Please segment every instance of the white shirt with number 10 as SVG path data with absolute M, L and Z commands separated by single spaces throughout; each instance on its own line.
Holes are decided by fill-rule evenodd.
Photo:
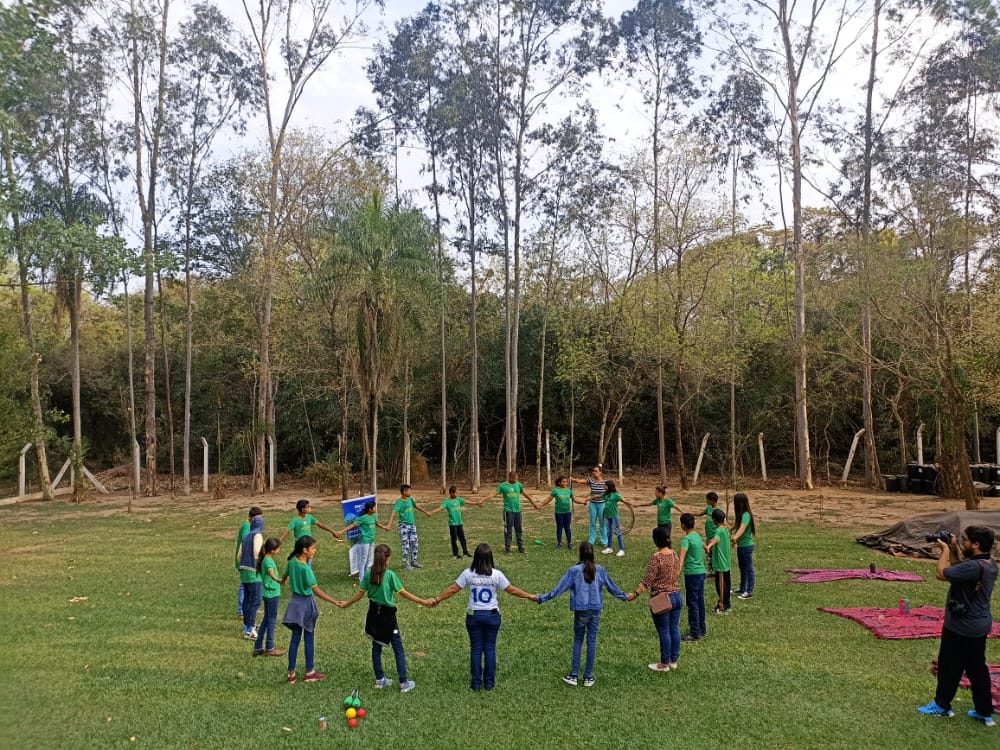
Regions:
M 473 610 L 492 610 L 498 608 L 497 597 L 497 590 L 504 591 L 510 586 L 510 582 L 502 572 L 496 569 L 488 576 L 478 574 L 469 569 L 465 569 L 456 580 L 456 584 L 461 588 L 469 588 L 469 600 L 468 609 Z

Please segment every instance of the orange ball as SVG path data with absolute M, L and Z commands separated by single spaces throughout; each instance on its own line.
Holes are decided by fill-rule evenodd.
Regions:
M 360 718 L 364 718 L 366 715 L 366 711 L 364 708 L 361 708 L 357 709 L 357 717 Z
M 348 724 L 349 728 L 356 728 L 358 725 L 358 721 L 356 718 L 352 718 L 348 720 Z

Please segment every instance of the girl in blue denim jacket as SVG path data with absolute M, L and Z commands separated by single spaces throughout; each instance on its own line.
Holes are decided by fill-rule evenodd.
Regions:
M 574 640 L 571 672 L 562 678 L 570 686 L 577 686 L 584 634 L 587 639 L 587 655 L 582 682 L 586 688 L 593 686 L 595 681 L 593 672 L 596 653 L 597 635 L 603 607 L 603 589 L 607 589 L 610 594 L 624 601 L 628 601 L 628 597 L 610 577 L 604 567 L 595 564 L 594 547 L 590 542 L 579 544 L 579 563 L 568 569 L 554 590 L 536 597 L 539 604 L 557 597 L 566 592 L 570 591 L 570 608 L 574 615 Z

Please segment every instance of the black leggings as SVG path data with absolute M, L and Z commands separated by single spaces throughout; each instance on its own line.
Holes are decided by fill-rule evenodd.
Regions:
M 458 546 L 458 542 L 460 542 L 464 554 L 469 556 L 466 539 L 464 532 L 464 526 L 460 524 L 458 525 L 448 525 L 453 556 L 459 557 Z
M 938 661 L 937 687 L 935 700 L 941 708 L 950 709 L 952 701 L 956 694 L 963 673 L 967 676 L 970 682 L 975 709 L 980 715 L 989 716 L 993 713 L 990 676 L 986 661 L 986 635 L 977 638 L 961 636 L 946 628 L 942 628 L 941 640 Z

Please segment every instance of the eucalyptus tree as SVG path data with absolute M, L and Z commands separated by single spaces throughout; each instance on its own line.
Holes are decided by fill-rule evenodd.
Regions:
M 794 318 L 795 374 L 795 426 L 797 474 L 800 488 L 813 488 L 808 413 L 808 354 L 806 342 L 806 260 L 803 250 L 802 189 L 804 165 L 804 137 L 832 71 L 855 42 L 869 5 L 869 0 L 818 0 L 802 7 L 793 0 L 750 0 L 746 3 L 735 0 L 712 0 L 715 28 L 740 66 L 754 74 L 769 90 L 788 124 L 787 146 L 791 156 L 792 226 L 792 252 L 795 280 Z M 773 29 L 769 36 L 758 29 Z
M 22 330 L 27 348 L 30 396 L 32 411 L 31 438 L 34 445 L 43 499 L 52 499 L 47 457 L 46 428 L 39 381 L 41 355 L 39 351 L 30 290 L 32 266 L 24 232 L 22 217 L 26 192 L 25 173 L 38 161 L 37 112 L 33 105 L 39 99 L 39 89 L 55 79 L 61 63 L 46 6 L 31 2 L 0 5 L 0 155 L 3 161 L 0 183 L 0 203 L 5 253 L 13 251 L 17 268 Z
M 379 411 L 398 365 L 402 342 L 421 324 L 428 300 L 432 300 L 436 291 L 432 233 L 424 216 L 415 211 L 386 206 L 381 192 L 376 189 L 335 224 L 328 260 L 331 273 L 341 276 L 347 288 L 346 294 L 356 307 L 355 322 L 357 355 L 354 375 L 361 397 L 370 449 L 370 492 L 377 492 Z
M 650 187 L 652 202 L 652 251 L 653 271 L 658 293 L 661 268 L 661 215 L 660 162 L 664 141 L 664 128 L 683 106 L 694 98 L 696 91 L 692 62 L 700 53 L 701 37 L 688 4 L 677 0 L 639 0 L 635 7 L 623 13 L 616 27 L 615 39 L 621 43 L 623 55 L 621 65 L 631 84 L 640 92 L 650 126 L 650 144 L 652 164 L 652 183 Z M 658 304 L 656 310 L 656 396 L 660 483 L 666 484 L 666 455 L 664 409 L 664 354 L 660 345 L 662 323 Z
M 537 146 L 533 135 L 555 98 L 562 94 L 577 95 L 585 75 L 599 63 L 599 41 L 604 25 L 598 0 L 497 0 L 489 4 L 466 0 L 454 0 L 450 6 L 456 10 L 456 26 L 470 29 L 468 37 L 484 40 L 477 50 L 484 54 L 473 63 L 490 82 L 493 93 L 492 111 L 482 123 L 490 148 L 494 185 L 492 218 L 496 221 L 504 252 L 506 326 L 505 335 L 505 378 L 506 382 L 505 451 L 508 471 L 516 463 L 518 440 L 519 370 L 518 362 L 523 248 L 533 197 L 530 176 L 533 152 Z
M 239 134 L 245 131 L 246 107 L 259 105 L 260 85 L 243 41 L 236 33 L 230 20 L 212 3 L 198 3 L 180 24 L 176 42 L 171 46 L 168 57 L 167 108 L 168 127 L 165 132 L 164 149 L 167 161 L 165 167 L 178 212 L 177 219 L 185 282 L 185 353 L 182 458 L 184 495 L 190 494 L 191 379 L 193 315 L 192 286 L 192 256 L 197 250 L 198 241 L 194 228 L 198 189 L 211 189 L 201 181 L 216 138 L 225 130 L 230 129 Z
M 280 264 L 282 207 L 280 200 L 281 163 L 285 145 L 295 112 L 312 79 L 333 55 L 338 54 L 366 33 L 364 18 L 370 9 L 383 6 L 381 0 L 261 0 L 257 3 L 241 0 L 250 29 L 266 125 L 269 167 L 261 248 L 262 272 L 260 295 L 261 307 L 256 408 L 257 431 L 254 454 L 254 486 L 257 491 L 266 492 L 266 437 L 275 442 L 273 415 L 274 386 L 271 369 L 271 324 L 276 266 Z M 335 8 L 343 11 L 336 21 L 330 20 Z M 274 65 L 275 58 L 280 59 L 280 65 Z
M 441 464 L 440 484 L 442 492 L 447 490 L 448 444 L 448 384 L 446 306 L 446 261 L 441 200 L 445 189 L 442 156 L 447 123 L 443 116 L 448 50 L 440 6 L 430 4 L 414 17 L 400 22 L 387 43 L 376 48 L 376 56 L 368 66 L 368 75 L 377 96 L 379 107 L 391 120 L 394 140 L 400 138 L 404 142 L 415 140 L 426 155 L 425 172 L 429 172 L 430 182 L 426 189 L 433 204 L 440 304 L 439 317 L 440 414 Z

